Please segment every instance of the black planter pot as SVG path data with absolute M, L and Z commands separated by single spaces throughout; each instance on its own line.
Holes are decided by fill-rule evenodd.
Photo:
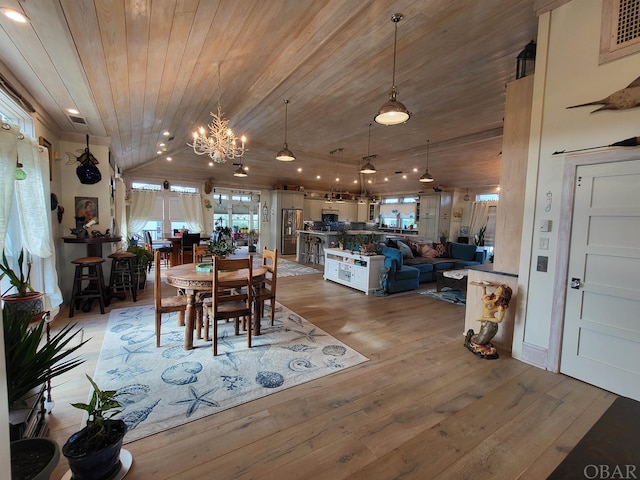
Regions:
M 60 451 L 56 442 L 48 438 L 40 437 L 34 437 L 11 442 L 10 446 L 11 452 L 11 472 L 13 480 L 49 480 L 51 475 L 58 463 L 60 455 Z
M 72 474 L 73 480 L 105 480 L 111 478 L 119 471 L 121 466 L 120 457 L 120 453 L 124 436 L 126 432 L 126 424 L 121 420 L 108 420 L 107 422 L 111 423 L 111 429 L 118 432 L 117 438 L 97 452 L 91 453 L 72 453 L 77 446 L 86 440 L 87 436 L 87 429 L 85 428 L 69 437 L 62 449 L 63 455 L 67 458 Z

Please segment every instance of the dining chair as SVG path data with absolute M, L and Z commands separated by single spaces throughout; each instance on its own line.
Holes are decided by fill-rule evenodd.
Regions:
M 173 312 L 185 313 L 187 305 L 187 297 L 184 295 L 178 295 L 170 297 L 162 297 L 161 289 L 162 285 L 159 264 L 161 251 L 157 250 L 154 253 L 154 292 L 155 322 L 156 347 L 160 347 L 161 324 L 162 314 Z
M 180 252 L 181 260 L 181 264 L 193 263 L 193 246 L 199 244 L 200 240 L 200 233 L 183 233 L 181 240 L 181 248 Z
M 238 258 L 230 259 L 218 257 L 213 257 L 213 280 L 211 301 L 208 305 L 204 323 L 205 339 L 207 339 L 210 323 L 213 324 L 212 340 L 213 356 L 217 356 L 217 321 L 234 319 L 235 334 L 239 335 L 241 317 L 243 325 L 247 332 L 247 346 L 251 348 L 253 306 L 251 285 L 252 281 L 252 258 Z
M 149 231 L 145 229 L 144 233 L 145 239 L 145 243 L 148 245 L 152 252 L 158 251 L 162 254 L 160 256 L 161 260 L 164 260 L 165 267 L 168 266 L 168 261 L 170 257 L 172 250 L 171 245 L 163 244 L 156 244 L 154 245 Z M 156 265 L 155 261 L 153 265 Z M 151 268 L 151 265 L 148 267 Z
M 193 251 L 192 253 L 193 263 L 200 263 L 207 262 L 207 263 L 212 261 L 212 254 L 208 250 L 208 245 L 199 245 L 195 244 L 197 245 L 193 245 Z
M 256 335 L 260 335 L 260 323 L 264 313 L 264 305 L 267 300 L 270 300 L 271 316 L 271 325 L 274 325 L 275 306 L 276 294 L 277 269 L 278 253 L 277 249 L 273 250 L 269 250 L 265 247 L 262 253 L 262 264 L 266 269 L 265 277 L 262 281 L 254 285 L 253 291 L 255 307 L 255 331 Z

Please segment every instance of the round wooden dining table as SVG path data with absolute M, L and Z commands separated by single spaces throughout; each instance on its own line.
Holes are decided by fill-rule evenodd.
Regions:
M 200 293 L 212 291 L 213 285 L 213 276 L 212 272 L 204 272 L 196 270 L 196 263 L 190 263 L 172 267 L 167 270 L 165 279 L 167 284 L 185 291 L 187 298 L 187 304 L 185 316 L 185 334 L 184 349 L 187 350 L 193 349 L 193 333 L 195 325 L 196 309 L 196 296 Z M 263 280 L 268 268 L 264 266 L 260 266 L 252 269 L 252 283 L 258 283 Z M 234 280 L 246 275 L 247 271 L 246 269 L 236 271 L 220 273 L 220 279 L 229 281 Z

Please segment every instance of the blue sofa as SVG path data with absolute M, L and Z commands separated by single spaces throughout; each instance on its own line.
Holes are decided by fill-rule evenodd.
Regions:
M 419 279 L 420 271 L 416 268 L 404 265 L 402 252 L 396 248 L 388 247 L 382 245 L 381 254 L 385 255 L 384 265 L 389 268 L 388 275 L 385 286 L 387 293 L 395 293 L 404 291 L 417 289 L 419 285 Z
M 417 256 L 409 257 L 398 248 L 383 246 L 381 252 L 385 257 L 385 265 L 390 267 L 389 275 L 387 283 L 387 293 L 393 293 L 418 288 L 419 283 L 431 282 L 436 280 L 436 272 L 445 270 L 462 269 L 475 265 L 484 264 L 486 255 L 485 251 L 476 251 L 476 246 L 452 242 L 449 245 L 449 257 L 427 258 Z M 413 278 L 414 273 L 412 269 L 418 270 L 418 284 L 414 283 Z

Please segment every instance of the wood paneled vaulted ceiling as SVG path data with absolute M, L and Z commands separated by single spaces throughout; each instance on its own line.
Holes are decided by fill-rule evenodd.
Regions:
M 363 187 L 376 193 L 413 193 L 430 188 L 417 182 L 426 165 L 426 142 L 430 140 L 429 171 L 443 188 L 478 188 L 499 183 L 505 85 L 515 78 L 516 56 L 536 34 L 537 20 L 531 0 L 6 0 L 2 4 L 25 12 L 32 22 L 18 26 L 3 17 L 0 21 L 0 68 L 9 72 L 48 115 L 52 128 L 64 138 L 108 137 L 113 157 L 126 176 L 201 182 L 213 177 L 215 184 L 250 189 L 296 184 L 313 191 L 335 188 L 357 194 L 363 186 L 357 170 L 367 152 L 368 127 L 371 122 L 371 150 L 378 173 Z M 231 163 L 208 166 L 207 157 L 196 156 L 187 145 L 195 128 L 208 123 L 217 103 L 217 64 L 221 70 L 221 105 L 233 131 L 247 136 L 249 150 L 241 160 L 250 169 L 248 178 L 234 178 Z M 392 80 L 394 26 L 390 16 L 400 11 L 405 17 L 398 25 L 396 82 L 400 99 L 414 115 L 406 124 L 385 127 L 373 123 L 374 112 L 386 101 Z M 298 159 L 290 164 L 276 161 L 275 154 L 284 146 L 284 100 L 288 98 L 288 145 Z M 77 108 L 87 125 L 73 123 L 65 109 Z M 329 151 L 342 147 L 342 153 L 330 157 Z M 163 142 L 167 152 L 157 154 Z

